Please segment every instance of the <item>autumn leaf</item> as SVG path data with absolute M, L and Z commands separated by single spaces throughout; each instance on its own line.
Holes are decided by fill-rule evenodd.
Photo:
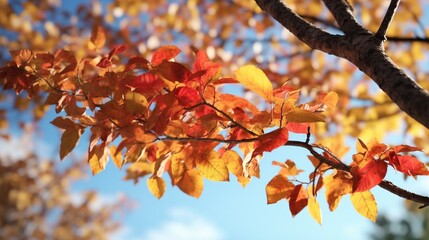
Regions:
M 56 117 L 53 121 L 49 122 L 53 125 L 57 127 L 62 129 L 66 129 L 75 128 L 75 124 L 76 125 L 71 119 L 64 117 Z
M 400 155 L 396 155 L 395 157 L 391 156 L 391 158 L 395 158 L 398 164 L 396 165 L 395 166 L 397 170 L 402 172 L 407 175 L 415 177 L 415 176 L 420 175 L 429 175 L 429 171 L 426 165 L 413 156 L 406 155 L 404 156 Z
M 153 54 L 151 60 L 152 65 L 156 66 L 160 64 L 164 61 L 168 61 L 175 57 L 176 56 L 181 52 L 180 49 L 175 46 L 170 45 L 168 46 L 163 46 L 157 49 Z
M 197 198 L 201 195 L 203 188 L 204 184 L 202 176 L 199 173 L 196 169 L 190 169 L 192 170 L 187 170 L 183 175 L 179 182 L 177 184 L 178 187 L 185 193 L 193 197 Z
M 88 44 L 89 48 L 92 49 L 101 49 L 104 45 L 106 41 L 106 38 L 105 33 L 103 27 L 98 24 L 95 24 L 92 29 L 90 40 L 90 41 Z
M 266 186 L 267 205 L 268 204 L 272 204 L 277 202 L 282 199 L 286 199 L 290 194 L 294 187 L 293 183 L 289 182 L 289 180 L 285 177 L 281 175 L 275 175 Z
M 347 194 L 352 192 L 352 177 L 349 173 L 342 171 L 336 171 L 335 173 L 324 177 L 323 182 L 324 187 L 325 185 L 325 193 L 326 197 L 329 207 L 330 211 L 334 211 L 337 207 L 343 195 Z
M 374 222 L 376 221 L 376 218 L 378 213 L 377 204 L 373 195 L 370 191 L 366 191 L 362 192 L 356 192 L 351 194 L 350 198 L 354 208 L 355 208 L 358 213 Z
M 309 194 L 308 203 L 308 208 L 309 212 L 313 219 L 317 221 L 320 225 L 322 222 L 322 216 L 319 204 L 316 199 L 312 194 Z M 311 188 L 308 190 L 311 191 Z
M 366 165 L 361 168 L 357 166 L 352 166 L 351 171 L 352 176 L 353 174 L 353 192 L 363 192 L 368 190 L 379 184 L 384 178 L 387 172 L 387 166 L 386 162 L 379 160 L 371 159 Z
M 224 160 L 220 158 L 219 157 L 218 153 L 216 151 L 212 150 L 203 154 L 196 158 L 196 166 L 199 172 L 206 178 L 210 180 L 217 181 L 229 181 L 229 173 L 226 165 Z
M 148 105 L 148 103 L 144 95 L 141 94 L 136 92 L 127 92 L 124 97 L 125 103 L 125 108 L 127 111 L 128 112 L 132 114 L 143 114 L 145 111 Z
M 271 103 L 273 96 L 273 88 L 272 84 L 263 71 L 253 65 L 245 65 L 247 66 L 240 67 L 235 73 L 237 80 L 246 87 L 257 94 L 262 97 L 267 101 Z
M 67 128 L 63 133 L 61 138 L 60 149 L 60 159 L 62 160 L 75 148 L 82 133 L 82 129 L 80 129 L 76 127 L 70 127 L 72 128 Z
M 93 175 L 95 175 L 104 170 L 106 166 L 108 160 L 107 153 L 108 152 L 106 148 L 103 144 L 99 144 L 101 145 L 95 145 L 92 150 L 92 151 L 89 152 L 88 162 Z
M 111 147 L 110 145 L 109 152 L 111 157 L 115 165 L 120 169 L 122 169 L 122 166 L 124 162 L 123 159 L 122 153 L 119 151 L 117 151 L 117 147 L 113 145 Z
M 290 111 L 286 114 L 286 118 L 288 122 L 301 123 L 324 122 L 325 122 L 325 120 L 324 116 L 319 113 L 312 112 L 307 110 L 297 108 L 291 111 Z
M 268 133 L 263 135 L 258 138 L 257 146 L 254 151 L 252 155 L 252 158 L 258 155 L 262 155 L 263 152 L 270 152 L 275 149 L 279 147 L 284 145 L 288 140 L 289 136 L 288 131 L 286 128 L 280 128 Z
M 152 177 L 148 178 L 147 182 L 147 186 L 150 191 L 156 198 L 160 199 L 163 195 L 165 192 L 166 188 L 166 184 L 164 180 L 162 178 L 155 176 Z
M 197 105 L 197 104 L 202 102 L 202 100 L 197 90 L 193 88 L 185 87 L 180 87 L 175 91 L 177 99 L 182 106 L 187 107 L 191 107 Z
M 169 172 L 172 179 L 172 184 L 175 185 L 180 181 L 186 170 L 185 162 L 184 158 L 186 157 L 188 157 L 181 152 L 180 153 L 174 154 L 171 159 L 170 167 Z
M 289 208 L 291 213 L 293 217 L 297 215 L 301 210 L 307 206 L 308 202 L 308 195 L 307 190 L 302 186 L 304 185 L 300 184 L 295 186 L 290 195 L 289 204 Z
M 326 94 L 323 99 L 322 102 L 323 103 L 330 108 L 333 109 L 335 108 L 338 101 L 338 94 L 334 92 L 330 92 Z

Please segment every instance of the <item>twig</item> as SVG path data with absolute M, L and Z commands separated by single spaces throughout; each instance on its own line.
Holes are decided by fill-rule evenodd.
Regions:
M 253 136 L 259 136 L 256 133 L 248 129 L 239 123 L 237 122 L 230 116 L 223 111 L 219 109 L 213 104 L 207 103 L 209 102 L 204 101 L 204 104 L 210 107 L 224 116 L 230 121 L 232 122 L 240 128 L 246 132 Z
M 158 137 L 158 140 L 163 141 L 195 141 L 210 142 L 229 143 L 237 143 L 250 142 L 254 142 L 259 140 L 259 138 L 255 138 L 237 139 L 228 139 L 212 138 L 208 138 L 188 137 L 175 137 L 166 135 L 162 137 Z
M 389 26 L 397 9 L 399 5 L 400 0 L 391 0 L 390 4 L 387 11 L 377 32 L 375 35 L 376 37 L 382 41 L 385 41 L 386 39 L 386 33 Z

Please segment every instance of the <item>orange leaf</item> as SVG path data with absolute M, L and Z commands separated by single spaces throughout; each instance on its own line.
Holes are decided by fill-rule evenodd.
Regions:
M 291 111 L 286 114 L 286 118 L 288 122 L 301 123 L 323 122 L 325 122 L 325 120 L 324 116 L 319 113 L 315 113 L 307 110 L 297 108 Z
M 374 222 L 376 221 L 376 218 L 378 213 L 377 204 L 373 195 L 370 191 L 363 191 L 365 192 L 360 192 L 352 193 L 350 197 L 352 203 L 354 207 L 358 213 Z
M 329 207 L 330 211 L 334 211 L 337 207 L 343 195 L 347 194 L 352 192 L 352 177 L 349 173 L 342 171 L 337 171 L 336 173 L 329 175 L 324 178 L 323 183 L 325 187 L 325 193 L 326 197 Z
M 89 48 L 93 50 L 96 49 L 101 49 L 104 45 L 106 41 L 104 29 L 99 25 L 97 24 L 93 26 L 92 30 L 89 44 Z
M 180 152 L 178 153 L 173 155 L 171 159 L 170 170 L 169 172 L 172 180 L 172 184 L 175 185 L 178 183 L 186 171 L 185 160 L 184 160 L 186 156 L 182 153 L 184 152 Z
M 66 129 L 75 128 L 75 124 L 71 119 L 63 117 L 57 117 L 52 121 L 50 123 L 57 127 L 62 129 Z
M 267 204 L 272 204 L 277 202 L 282 199 L 286 199 L 294 188 L 294 185 L 290 182 L 289 182 L 287 178 L 281 175 L 275 175 L 270 181 L 267 185 L 266 188 Z
M 93 175 L 95 175 L 105 169 L 108 159 L 107 154 L 107 150 L 103 143 L 102 145 L 97 145 L 93 147 L 92 152 L 91 150 L 89 154 L 89 158 L 88 162 Z
M 147 186 L 150 191 L 156 198 L 160 199 L 163 195 L 164 194 L 166 189 L 166 185 L 165 181 L 162 178 L 155 176 L 151 177 L 147 180 Z
M 117 147 L 112 145 L 109 150 L 110 156 L 111 156 L 114 163 L 119 169 L 121 169 L 124 162 L 123 160 L 122 153 L 119 151 L 117 151 Z
M 204 184 L 202 176 L 199 173 L 196 169 L 192 169 L 185 172 L 180 180 L 177 184 L 178 187 L 185 193 L 193 197 L 197 198 L 201 195 L 203 188 Z
M 156 66 L 160 64 L 164 61 L 168 61 L 175 57 L 176 56 L 181 52 L 180 49 L 175 46 L 170 46 L 163 46 L 157 49 L 153 54 L 151 60 L 152 65 Z
M 330 92 L 323 98 L 322 102 L 327 106 L 332 109 L 334 109 L 338 101 L 338 94 L 334 92 Z
M 268 133 L 263 135 L 259 137 L 257 144 L 258 145 L 255 149 L 252 155 L 252 158 L 258 155 L 262 155 L 263 152 L 270 152 L 275 149 L 279 147 L 284 145 L 288 140 L 289 134 L 288 135 L 288 130 L 285 128 L 280 128 Z
M 82 129 L 81 129 L 74 127 L 73 128 L 69 128 L 64 131 L 61 138 L 60 149 L 60 159 L 62 160 L 75 148 L 82 133 Z
M 308 194 L 304 187 L 300 184 L 296 186 L 295 186 L 291 193 L 289 201 L 289 208 L 291 212 L 292 216 L 296 216 L 301 210 L 307 206 L 308 202 Z
M 363 192 L 368 190 L 379 184 L 385 176 L 387 171 L 387 165 L 384 161 L 372 159 L 366 165 L 361 168 L 357 166 L 352 166 L 351 171 L 352 176 L 353 174 L 353 192 Z

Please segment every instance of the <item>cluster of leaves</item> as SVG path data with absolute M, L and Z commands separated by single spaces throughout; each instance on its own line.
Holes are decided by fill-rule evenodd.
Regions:
M 382 182 L 389 164 L 406 175 L 429 175 L 423 163 L 405 153 L 420 149 L 403 145 L 389 148 L 385 144 L 372 143 L 368 146 L 361 142 L 350 166 L 345 165 L 324 146 L 309 144 L 310 133 L 316 129 L 316 123 L 325 121 L 324 110 L 334 108 L 339 98 L 335 92 L 321 93 L 314 104 L 298 104 L 299 90 L 286 85 L 275 88 L 263 71 L 251 64 L 236 69 L 234 77 L 222 77 L 220 64 L 211 61 L 204 50 L 194 50 L 195 58 L 192 69 L 174 60 L 181 51 L 175 46 L 162 46 L 154 52 L 149 60 L 140 56 L 125 58 L 121 56 L 127 47 L 120 45 L 113 48 L 107 56 L 87 56 L 79 60 L 71 52 L 62 49 L 53 54 L 28 50 L 12 51 L 13 61 L 0 69 L 0 79 L 5 89 L 13 89 L 17 94 L 25 90 L 30 97 L 48 93 L 45 103 L 54 105 L 57 113 L 65 112 L 65 116 L 56 117 L 51 123 L 64 131 L 61 138 L 60 153 L 61 160 L 74 149 L 85 129 L 89 128 L 88 164 L 94 175 L 105 169 L 109 156 L 119 169 L 128 163 L 127 178 L 136 181 L 147 175 L 147 187 L 155 197 L 162 198 L 166 188 L 164 174 L 168 174 L 172 184 L 190 196 L 199 197 L 203 189 L 203 178 L 215 181 L 229 181 L 230 174 L 235 175 L 239 183 L 244 187 L 252 177 L 259 177 L 259 162 L 265 152 L 270 152 L 285 145 L 299 146 L 309 149 L 312 154 L 309 158 L 315 167 L 306 183 L 293 180 L 301 171 L 297 170 L 293 161 L 288 160 L 284 163 L 275 162 L 282 170 L 266 185 L 268 203 L 274 203 L 282 199 L 288 200 L 291 212 L 295 215 L 307 206 L 312 216 L 320 223 L 321 217 L 319 205 L 316 199 L 317 193 L 324 185 L 330 210 L 335 210 L 341 197 L 346 194 L 351 194 L 351 199 L 358 212 L 374 221 L 377 213 L 375 200 L 369 190 Z M 256 105 L 245 98 L 220 91 L 223 85 L 239 83 L 261 99 L 261 104 Z M 306 141 L 294 141 L 289 139 L 290 132 L 307 135 Z M 104 44 L 94 31 L 90 41 L 95 46 Z M 315 152 L 315 148 L 321 149 L 324 153 Z
M 70 185 L 74 180 L 82 178 L 83 172 L 80 165 L 74 164 L 60 171 L 56 168 L 54 162 L 42 161 L 36 156 L 32 155 L 24 158 L 13 160 L 2 157 L 0 163 L 0 238 L 5 239 L 60 239 L 66 237 L 76 239 L 107 239 L 109 235 L 117 230 L 120 225 L 118 221 L 113 218 L 121 205 L 117 203 L 104 207 L 94 206 L 98 197 L 95 192 L 79 192 L 82 201 L 77 201 L 71 195 Z

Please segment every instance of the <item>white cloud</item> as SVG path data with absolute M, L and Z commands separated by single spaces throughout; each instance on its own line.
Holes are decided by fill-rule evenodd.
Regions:
M 169 213 L 170 217 L 168 220 L 156 228 L 148 231 L 143 239 L 152 240 L 169 240 L 173 239 L 178 240 L 219 240 L 223 239 L 223 234 L 217 227 L 200 216 L 186 209 L 172 209 Z

